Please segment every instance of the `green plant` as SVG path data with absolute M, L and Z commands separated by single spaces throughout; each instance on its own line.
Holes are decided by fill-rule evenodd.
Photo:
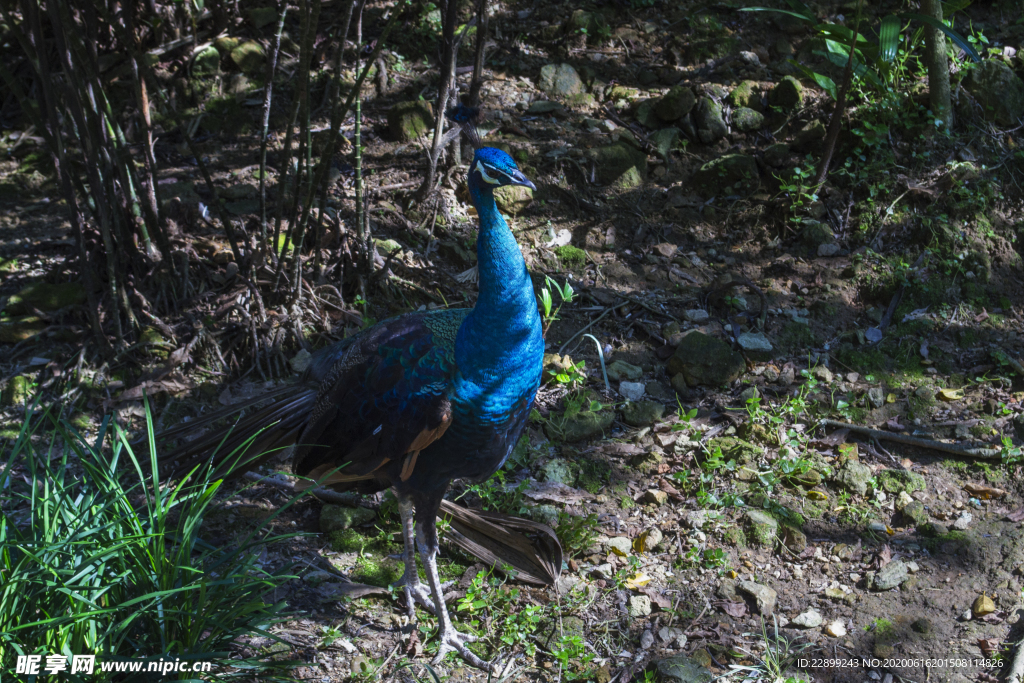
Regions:
M 582 636 L 575 634 L 569 635 L 561 634 L 548 654 L 557 662 L 564 675 L 566 680 L 580 680 L 586 677 L 586 666 L 594 659 L 595 655 L 587 651 Z
M 798 643 L 779 634 L 778 618 L 774 616 L 774 633 L 770 636 L 763 618 L 761 622 L 762 638 L 764 651 L 760 654 L 741 648 L 742 652 L 750 656 L 757 661 L 757 665 L 733 665 L 729 676 L 742 676 L 745 680 L 765 678 L 770 681 L 789 683 L 791 681 L 797 682 L 799 679 L 788 677 L 787 673 L 796 662 L 801 653 L 811 646 L 811 643 Z
M 67 424 L 46 415 L 29 415 L 4 468 L 6 485 L 0 488 L 0 622 L 0 670 L 13 676 L 15 655 L 93 655 L 106 662 L 142 658 L 143 662 L 219 660 L 225 664 L 209 674 L 210 680 L 286 680 L 294 662 L 225 658 L 239 639 L 251 635 L 273 636 L 271 629 L 287 617 L 284 601 L 269 605 L 263 600 L 293 577 L 284 569 L 272 572 L 262 567 L 259 553 L 267 545 L 296 535 L 268 536 L 263 530 L 279 511 L 235 543 L 215 546 L 201 536 L 201 526 L 223 482 L 206 467 L 196 467 L 189 482 L 165 488 L 156 477 L 156 453 L 151 451 L 145 469 L 131 448 L 124 433 L 106 417 L 94 444 L 89 444 Z M 95 680 L 91 675 L 70 675 L 72 681 Z M 10 476 L 12 472 L 23 472 L 27 483 Z M 145 674 L 122 680 L 152 680 Z M 53 428 L 47 439 L 40 432 L 42 427 Z M 147 411 L 150 441 L 153 428 Z
M 573 301 L 575 294 L 570 282 L 566 281 L 564 285 L 560 285 L 549 276 L 545 276 L 546 280 L 544 285 L 539 295 L 541 306 L 543 313 L 543 328 L 545 336 L 551 323 L 558 319 L 557 316 L 560 309 L 565 303 L 569 303 Z M 558 294 L 561 300 L 557 307 L 553 307 L 552 289 Z
M 576 557 L 591 547 L 598 534 L 599 523 L 597 515 L 592 513 L 584 516 L 574 516 L 561 511 L 558 514 L 558 521 L 554 530 L 564 550 L 569 557 Z
M 790 201 L 790 213 L 789 222 L 796 224 L 801 223 L 804 219 L 801 214 L 814 202 L 818 201 L 818 196 L 813 187 L 814 171 L 813 161 L 808 158 L 808 163 L 804 165 L 795 167 L 792 172 L 792 177 L 788 180 L 778 175 L 774 176 L 780 181 L 780 192 L 786 195 Z
M 457 603 L 457 610 L 468 617 L 470 626 L 476 629 L 480 627 L 480 618 L 489 616 L 490 624 L 489 633 L 505 644 L 511 646 L 522 645 L 528 657 L 536 654 L 536 646 L 532 638 L 536 632 L 544 616 L 545 608 L 539 605 L 522 605 L 521 591 L 518 587 L 507 585 L 505 581 L 488 570 L 479 572 L 472 580 L 464 595 Z
M 484 484 L 474 484 L 467 487 L 463 495 L 471 493 L 477 496 L 483 509 L 502 513 L 515 515 L 522 514 L 525 509 L 524 493 L 530 482 L 529 478 L 525 479 L 515 486 L 510 488 L 506 483 L 507 474 L 505 469 L 499 469 L 492 478 Z

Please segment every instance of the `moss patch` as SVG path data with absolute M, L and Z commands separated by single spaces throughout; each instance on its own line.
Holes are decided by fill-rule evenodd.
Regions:
M 554 249 L 555 254 L 557 255 L 562 264 L 569 268 L 578 268 L 583 266 L 586 261 L 586 254 L 583 250 L 571 245 L 564 245 Z

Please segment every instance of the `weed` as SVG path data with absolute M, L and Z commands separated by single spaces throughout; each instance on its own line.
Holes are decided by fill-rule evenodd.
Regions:
M 554 530 L 563 548 L 570 558 L 578 556 L 590 548 L 598 534 L 597 530 L 599 526 L 598 515 L 592 513 L 585 516 L 574 516 L 561 511 L 558 514 L 558 522 Z
M 564 285 L 560 285 L 554 280 L 550 276 L 546 276 L 546 281 L 539 295 L 541 306 L 543 313 L 543 332 L 545 336 L 551 323 L 558 319 L 557 315 L 562 305 L 573 301 L 575 294 L 573 289 L 568 280 Z M 558 294 L 561 300 L 557 307 L 553 307 L 552 289 Z

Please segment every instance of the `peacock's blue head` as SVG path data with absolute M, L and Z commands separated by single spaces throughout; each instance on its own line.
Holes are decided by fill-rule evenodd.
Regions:
M 520 171 L 511 157 L 500 149 L 485 147 L 477 150 L 470 168 L 468 181 L 471 192 L 492 191 L 499 187 L 510 185 L 521 185 L 536 191 L 535 185 Z

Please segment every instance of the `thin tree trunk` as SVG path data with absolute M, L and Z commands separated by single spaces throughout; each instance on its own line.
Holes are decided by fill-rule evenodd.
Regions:
M 831 160 L 842 124 L 842 119 L 845 112 L 846 99 L 852 80 L 854 57 L 858 36 L 864 0 L 859 1 L 855 26 L 849 47 L 849 57 L 844 72 L 842 84 L 838 93 L 836 104 L 830 119 L 822 155 L 815 178 L 815 186 L 820 186 L 824 183 L 827 176 Z
M 924 28 L 925 34 L 926 55 L 931 109 L 936 118 L 940 119 L 947 129 L 952 128 L 953 120 L 945 33 L 927 24 Z M 942 22 L 943 18 L 941 0 L 922 0 L 921 10 L 924 15 L 932 16 Z
M 474 66 L 473 75 L 467 105 L 474 108 L 479 106 L 480 98 L 480 92 L 483 82 L 483 71 L 485 56 L 485 49 L 489 24 L 487 0 L 479 0 L 478 4 Z
M 268 243 L 266 205 L 266 172 L 267 140 L 269 132 L 269 123 L 273 90 L 273 80 L 275 75 L 282 34 L 288 7 L 287 0 L 281 0 L 280 14 L 274 40 L 268 62 L 267 79 L 265 86 L 261 132 L 259 196 L 260 208 L 260 235 L 261 245 L 257 253 L 265 254 L 274 251 L 274 245 Z M 257 265 L 254 259 L 253 266 Z M 279 195 L 281 187 L 279 182 Z M 282 174 L 279 173 L 279 181 Z
M 458 14 L 458 0 L 447 0 L 445 7 L 441 47 L 442 65 L 441 63 L 439 90 L 435 110 L 435 128 L 431 151 L 430 150 L 428 173 L 417 193 L 418 199 L 423 201 L 433 188 L 437 172 L 438 162 L 446 141 L 444 137 L 445 113 L 455 81 L 458 44 L 455 34 Z

